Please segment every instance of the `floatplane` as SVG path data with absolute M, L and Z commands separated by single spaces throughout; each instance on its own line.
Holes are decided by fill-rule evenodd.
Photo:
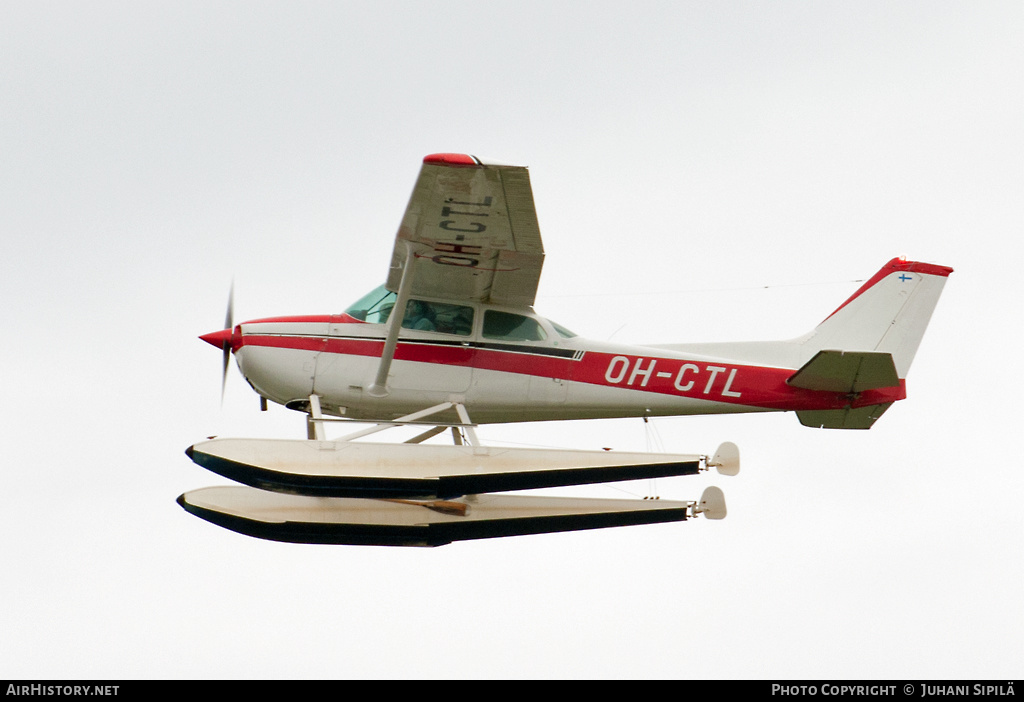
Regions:
M 533 311 L 544 255 L 527 168 L 486 162 L 469 155 L 444 153 L 426 156 L 398 231 L 386 281 L 339 314 L 271 317 L 234 324 L 230 300 L 224 329 L 199 337 L 222 351 L 225 379 L 231 355 L 265 410 L 269 401 L 307 415 L 305 439 L 215 438 L 192 445 L 185 452 L 196 464 L 240 484 L 193 490 L 177 498 L 183 509 L 210 522 L 247 535 L 286 542 L 436 546 L 460 540 L 687 520 L 698 515 L 717 520 L 727 515 L 723 492 L 712 485 L 696 500 L 570 498 L 516 493 L 533 489 L 697 474 L 711 469 L 728 476 L 739 472 L 739 449 L 728 441 L 707 455 L 496 447 L 481 443 L 475 429 L 482 424 L 557 420 L 790 411 L 807 427 L 866 430 L 894 403 L 906 398 L 906 376 L 951 268 L 897 258 L 889 261 L 815 328 L 799 338 L 783 341 L 635 346 L 586 339 Z M 365 437 L 397 427 L 417 427 L 418 434 L 403 442 L 368 441 Z M 333 422 L 360 422 L 372 426 L 328 440 L 324 426 Z M 424 443 L 448 431 L 452 443 Z

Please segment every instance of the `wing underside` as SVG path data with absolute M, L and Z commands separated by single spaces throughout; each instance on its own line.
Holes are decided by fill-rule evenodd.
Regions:
M 455 154 L 436 154 L 425 158 L 397 235 L 387 286 L 392 291 L 398 291 L 405 267 L 412 261 L 415 265 L 411 294 L 415 296 L 516 306 L 533 306 L 544 256 L 528 173 L 525 167 L 484 163 L 474 157 Z

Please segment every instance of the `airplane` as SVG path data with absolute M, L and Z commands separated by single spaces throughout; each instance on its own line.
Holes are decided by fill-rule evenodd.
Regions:
M 187 512 L 247 536 L 294 543 L 436 546 L 462 540 L 666 522 L 726 516 L 723 491 L 711 485 L 698 500 L 571 498 L 508 493 L 544 488 L 696 474 L 714 468 L 725 476 L 739 473 L 739 449 L 726 441 L 712 455 L 494 447 L 481 443 L 475 429 L 482 424 L 560 420 L 793 411 L 803 426 L 867 430 L 893 403 L 907 398 L 905 378 L 952 267 L 893 258 L 806 335 L 792 340 L 638 346 L 585 339 L 533 311 L 544 255 L 527 169 L 452 152 L 426 156 L 398 230 L 386 282 L 338 314 L 270 317 L 234 324 L 231 299 L 224 329 L 199 337 L 222 351 L 224 381 L 231 356 L 266 410 L 268 400 L 308 415 L 306 439 L 211 438 L 187 448 L 191 461 L 240 485 L 205 488 L 182 494 L 177 501 Z M 397 427 L 413 427 L 422 431 L 404 442 L 372 442 L 359 439 Z M 372 426 L 328 440 L 325 425 L 348 421 Z M 452 444 L 423 443 L 450 430 Z

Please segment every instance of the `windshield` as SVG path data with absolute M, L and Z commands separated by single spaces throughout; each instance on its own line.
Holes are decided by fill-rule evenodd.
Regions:
M 370 323 L 385 323 L 394 305 L 397 295 L 393 292 L 387 290 L 383 284 L 369 293 L 345 310 L 346 314 L 356 319 Z

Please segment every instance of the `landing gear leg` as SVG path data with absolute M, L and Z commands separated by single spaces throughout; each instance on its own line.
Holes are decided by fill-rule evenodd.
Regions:
M 322 413 L 318 394 L 313 394 L 309 396 L 310 404 L 310 410 L 307 419 L 307 438 L 311 440 L 326 441 Z

